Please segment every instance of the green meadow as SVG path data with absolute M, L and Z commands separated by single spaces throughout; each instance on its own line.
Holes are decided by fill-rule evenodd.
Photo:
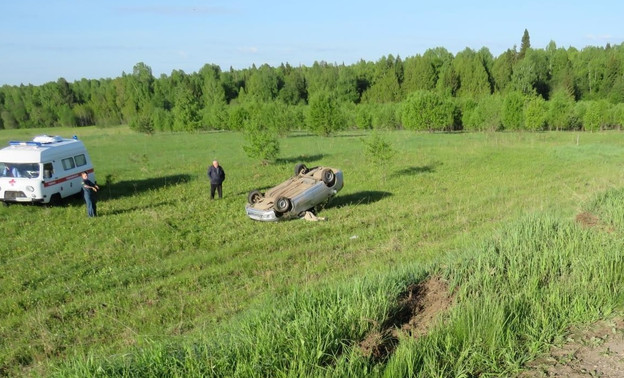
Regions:
M 87 218 L 83 198 L 73 198 L 56 207 L 17 204 L 0 207 L 0 376 L 428 376 L 514 375 L 551 345 L 562 341 L 568 326 L 606 318 L 621 310 L 624 279 L 623 255 L 624 203 L 623 134 L 619 132 L 469 133 L 423 133 L 396 131 L 381 134 L 396 152 L 390 162 L 378 166 L 364 154 L 367 132 L 353 131 L 325 137 L 299 133 L 280 139 L 281 149 L 277 162 L 265 166 L 245 156 L 243 134 L 227 132 L 137 134 L 124 127 L 0 131 L 0 144 L 45 133 L 68 137 L 77 133 L 89 149 L 99 186 L 98 219 Z M 298 162 L 341 168 L 346 186 L 319 213 L 326 221 L 255 222 L 246 217 L 244 208 L 249 190 L 270 188 L 288 178 Z M 443 283 L 450 305 L 439 312 L 423 335 L 384 330 L 400 328 L 403 308 L 400 301 L 408 288 L 434 278 Z M 210 201 L 206 170 L 214 158 L 225 168 L 224 199 Z M 361 344 L 376 334 L 380 337 L 371 354 Z

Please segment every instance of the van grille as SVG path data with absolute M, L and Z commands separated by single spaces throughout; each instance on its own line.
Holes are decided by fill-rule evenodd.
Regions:
M 5 191 L 4 198 L 6 200 L 20 198 L 26 198 L 26 196 L 24 192 L 20 191 Z

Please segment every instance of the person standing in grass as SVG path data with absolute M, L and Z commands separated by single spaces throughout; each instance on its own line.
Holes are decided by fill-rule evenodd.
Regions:
M 222 198 L 222 184 L 225 179 L 225 173 L 223 169 L 219 164 L 217 160 L 214 160 L 208 170 L 208 176 L 210 180 L 211 187 L 210 196 L 213 201 L 215 194 L 217 190 L 219 198 Z
M 87 208 L 87 213 L 89 217 L 97 217 L 97 212 L 96 203 L 97 201 L 96 194 L 99 189 L 99 186 L 91 181 L 88 177 L 88 173 L 85 171 L 81 173 L 82 179 L 82 186 L 85 200 Z

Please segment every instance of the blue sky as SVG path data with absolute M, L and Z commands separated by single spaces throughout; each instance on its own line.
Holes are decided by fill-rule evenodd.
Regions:
M 520 0 L 515 2 L 474 0 L 400 1 L 395 0 L 375 1 L 362 0 L 328 1 L 257 1 L 237 0 L 223 1 L 197 0 L 155 1 L 125 0 L 3 0 L 0 6 L 0 85 L 41 84 L 63 77 L 70 82 L 82 79 L 112 78 L 131 72 L 137 62 L 148 64 L 156 77 L 179 69 L 187 73 L 197 72 L 204 64 L 217 64 L 223 69 L 240 69 L 267 64 L 276 67 L 282 63 L 311 66 L 315 61 L 350 65 L 360 60 L 375 61 L 390 54 L 404 58 L 424 53 L 428 48 L 443 47 L 454 54 L 466 48 L 477 50 L 486 46 L 496 57 L 508 48 L 519 47 L 524 28 L 529 31 L 532 48 L 544 48 L 551 41 L 564 48 L 621 44 L 624 40 L 624 29 L 621 18 L 624 13 L 624 1 L 548 1 Z

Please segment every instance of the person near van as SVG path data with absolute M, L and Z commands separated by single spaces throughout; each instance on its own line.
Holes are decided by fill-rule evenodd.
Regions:
M 19 171 L 16 166 L 10 167 L 12 166 L 7 165 L 6 164 L 2 175 L 5 177 L 21 177 L 21 175 Z
M 99 189 L 99 186 L 91 181 L 88 177 L 88 173 L 84 170 L 81 174 L 82 178 L 82 185 L 84 197 L 86 204 L 87 209 L 87 213 L 89 217 L 97 217 L 97 210 L 96 205 L 97 199 L 96 194 Z
M 210 194 L 211 200 L 214 199 L 215 193 L 217 191 L 220 199 L 222 196 L 222 184 L 225 180 L 225 173 L 223 169 L 219 164 L 217 160 L 214 160 L 208 170 L 208 176 L 210 180 L 211 188 Z

